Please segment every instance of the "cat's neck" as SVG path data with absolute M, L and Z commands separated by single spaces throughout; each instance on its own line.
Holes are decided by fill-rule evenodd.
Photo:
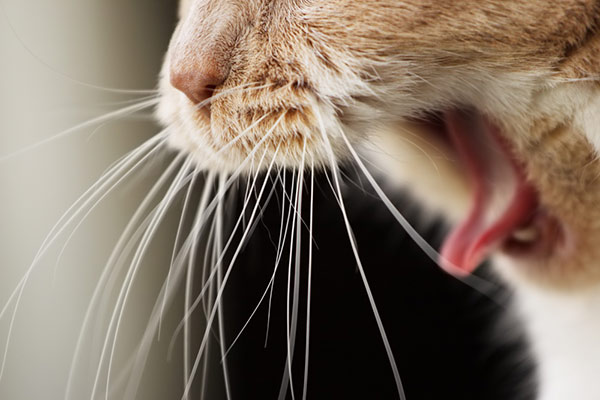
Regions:
M 539 400 L 563 400 L 567 399 L 588 400 L 596 400 L 600 398 L 600 286 L 586 290 L 573 293 L 559 293 L 531 288 L 518 288 L 517 293 L 517 301 L 531 339 L 532 349 L 538 365 L 540 390 Z

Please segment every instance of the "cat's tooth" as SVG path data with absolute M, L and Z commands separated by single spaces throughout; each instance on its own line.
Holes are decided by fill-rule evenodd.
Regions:
M 539 230 L 534 227 L 525 227 L 527 228 L 522 228 L 517 230 L 512 233 L 512 237 L 516 240 L 522 242 L 532 242 L 538 239 L 539 235 Z

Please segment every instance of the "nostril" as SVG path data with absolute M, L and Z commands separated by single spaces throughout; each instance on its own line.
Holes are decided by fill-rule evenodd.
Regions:
M 215 92 L 218 85 L 213 84 L 209 84 L 205 86 L 204 94 L 205 100 L 213 96 L 214 92 Z
M 195 105 L 203 102 L 210 98 L 216 90 L 217 86 L 223 83 L 225 79 L 219 77 L 211 74 L 207 74 L 200 71 L 185 72 L 174 70 L 172 69 L 170 79 L 172 86 L 186 95 Z
M 220 62 L 215 57 L 205 56 L 199 59 L 181 56 L 176 58 L 171 65 L 170 76 L 171 85 L 178 90 L 187 96 L 190 101 L 196 105 L 200 106 L 199 108 L 208 115 L 210 108 L 210 103 L 206 100 L 210 99 L 218 87 L 224 83 L 227 78 L 229 71 L 228 66 Z

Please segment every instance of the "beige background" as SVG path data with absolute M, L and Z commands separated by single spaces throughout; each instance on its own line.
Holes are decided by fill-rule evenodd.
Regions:
M 132 98 L 78 84 L 74 81 L 115 88 L 150 89 L 155 87 L 159 66 L 173 26 L 175 0 L 38 0 L 34 1 L 2 0 L 3 8 L 0 22 L 0 157 L 52 136 L 85 120 L 119 108 L 118 102 Z M 154 172 L 149 171 L 124 186 L 102 203 L 72 239 L 55 272 L 56 258 L 67 236 L 61 237 L 33 273 L 24 293 L 16 318 L 5 369 L 0 385 L 0 400 L 62 399 L 75 343 L 87 304 L 110 251 L 122 228 L 152 181 Z M 87 128 L 0 163 L 0 309 L 25 272 L 48 231 L 74 200 L 101 175 L 111 163 L 159 130 L 147 114 Z M 125 323 L 118 353 L 123 354 L 135 343 L 164 277 L 161 260 L 170 255 L 168 247 L 154 246 L 150 262 L 145 263 L 127 310 Z M 165 350 L 170 335 L 153 348 L 140 399 L 172 399 L 181 387 L 181 364 L 177 357 L 167 363 Z M 4 347 L 11 313 L 0 321 L 0 352 Z M 78 380 L 79 389 L 86 389 L 86 382 Z M 168 225 L 162 234 L 170 238 Z M 160 161 L 154 169 L 161 169 Z

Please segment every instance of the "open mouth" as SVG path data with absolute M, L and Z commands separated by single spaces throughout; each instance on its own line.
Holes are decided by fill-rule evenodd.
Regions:
M 527 179 L 523 166 L 515 157 L 510 146 L 502 136 L 499 127 L 475 110 L 454 110 L 443 113 L 433 125 L 436 134 L 442 135 L 471 181 L 472 185 L 471 204 L 467 216 L 450 231 L 442 246 L 440 265 L 452 274 L 463 275 L 469 274 L 495 251 L 499 250 L 511 256 L 520 258 L 533 257 L 539 259 L 551 256 L 564 237 L 564 230 L 559 220 L 552 216 L 540 203 L 537 190 Z

